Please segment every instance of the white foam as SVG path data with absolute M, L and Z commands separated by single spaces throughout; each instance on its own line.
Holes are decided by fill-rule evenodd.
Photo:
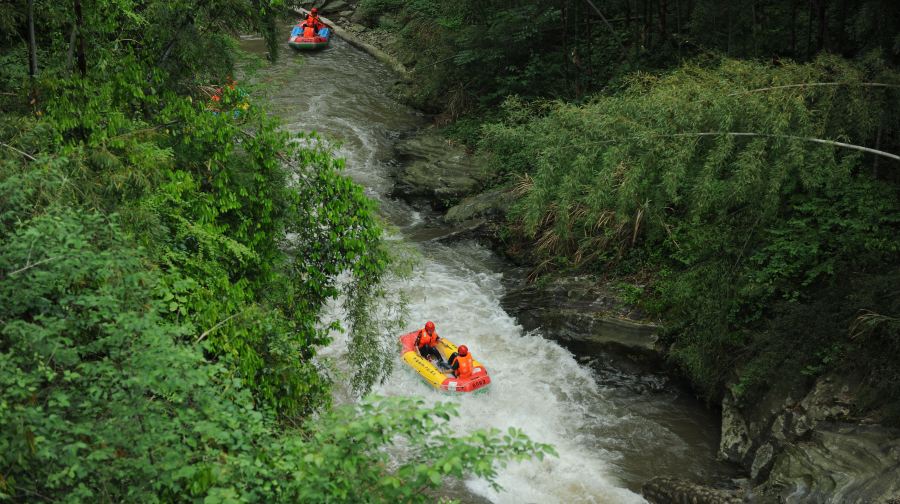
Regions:
M 589 370 L 579 365 L 570 352 L 536 333 L 526 333 L 498 304 L 502 292 L 501 275 L 490 271 L 475 259 L 484 250 L 470 245 L 455 249 L 429 244 L 417 274 L 413 279 L 392 287 L 405 290 L 410 299 L 410 310 L 417 318 L 409 329 L 420 327 L 428 319 L 435 321 L 439 334 L 458 344 L 466 344 L 488 370 L 493 381 L 490 389 L 482 394 L 450 396 L 436 392 L 417 375 L 399 361 L 387 384 L 375 387 L 374 394 L 422 396 L 430 404 L 450 400 L 459 403 L 460 416 L 451 420 L 450 427 L 455 433 L 462 434 L 479 429 L 494 428 L 504 431 L 511 427 L 520 428 L 535 441 L 552 444 L 560 456 L 511 464 L 500 471 L 498 480 L 504 490 L 497 494 L 485 481 L 474 479 L 465 482 L 469 490 L 496 503 L 562 502 L 573 503 L 617 503 L 644 502 L 641 497 L 624 488 L 613 474 L 609 462 L 621 457 L 618 453 L 599 448 L 603 443 L 594 438 L 598 423 L 613 427 L 622 420 L 614 414 L 598 415 L 592 405 L 605 400 Z M 344 335 L 335 335 L 337 340 L 325 353 L 337 358 L 346 342 Z M 585 428 L 587 408 L 593 409 L 589 428 Z M 345 390 L 338 397 L 349 397 Z

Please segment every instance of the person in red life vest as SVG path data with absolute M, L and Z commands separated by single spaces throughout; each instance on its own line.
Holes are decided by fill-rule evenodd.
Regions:
M 423 329 L 420 330 L 415 341 L 416 347 L 420 355 L 430 361 L 430 357 L 434 357 L 436 363 L 440 366 L 444 365 L 443 359 L 436 346 L 440 339 L 439 335 L 435 332 L 435 326 L 432 321 L 428 321 Z
M 449 359 L 449 363 L 454 373 L 457 378 L 467 378 L 471 377 L 473 370 L 473 359 L 466 345 L 461 345 L 458 349 L 458 351 L 452 354 Z
M 305 20 L 301 25 L 303 29 L 303 36 L 308 37 L 315 36 L 321 28 L 326 25 L 320 20 L 318 13 L 318 9 L 314 7 L 311 9 L 309 14 Z

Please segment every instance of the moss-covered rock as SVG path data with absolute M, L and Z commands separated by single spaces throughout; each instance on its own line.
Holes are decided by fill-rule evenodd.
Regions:
M 512 202 L 511 196 L 504 188 L 495 188 L 466 198 L 447 210 L 446 214 L 443 216 L 443 220 L 450 224 L 459 224 L 476 218 L 502 219 Z
M 526 330 L 541 328 L 548 336 L 561 340 L 581 341 L 617 345 L 637 350 L 656 350 L 658 326 L 645 318 L 640 310 L 627 304 L 615 289 L 590 276 L 569 276 L 552 278 L 517 288 L 510 289 L 501 301 L 505 310 L 515 315 Z
M 443 210 L 458 202 L 463 198 L 479 191 L 490 176 L 489 170 L 481 163 L 467 153 L 463 147 L 451 143 L 441 135 L 426 133 L 398 142 L 395 148 L 396 157 L 401 167 L 395 175 L 396 184 L 392 194 L 408 201 L 426 201 L 432 208 Z

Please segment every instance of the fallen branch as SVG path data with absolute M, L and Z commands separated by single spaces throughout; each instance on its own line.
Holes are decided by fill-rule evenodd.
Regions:
M 768 134 L 749 132 L 700 132 L 698 133 L 686 133 L 667 135 L 659 135 L 672 137 L 689 136 L 733 136 L 738 137 L 743 136 L 792 139 L 834 146 L 852 149 L 890 158 L 900 162 L 900 155 L 890 153 L 858 145 L 811 137 L 802 137 L 790 135 L 776 134 Z

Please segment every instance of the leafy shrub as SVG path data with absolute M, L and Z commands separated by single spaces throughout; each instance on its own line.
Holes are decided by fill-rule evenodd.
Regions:
M 405 399 L 367 403 L 329 413 L 306 426 L 306 433 L 279 434 L 272 417 L 255 409 L 249 392 L 227 367 L 206 361 L 199 347 L 177 341 L 191 330 L 161 318 L 162 303 L 153 299 L 158 277 L 143 267 L 145 258 L 129 247 L 113 218 L 60 209 L 21 223 L 0 241 L 0 337 L 0 449 L 0 498 L 19 500 L 186 502 L 204 497 L 215 500 L 259 502 L 341 502 L 428 501 L 421 489 L 438 487 L 447 476 L 477 475 L 492 481 L 503 461 L 553 453 L 549 447 L 532 443 L 520 433 L 475 432 L 461 437 L 432 436 L 456 411 L 452 404 L 425 408 L 421 401 Z M 394 464 L 385 464 L 385 449 L 401 441 L 417 448 Z
M 852 148 L 836 148 L 831 139 L 857 145 L 876 145 L 890 152 L 897 150 L 897 87 L 900 77 L 873 58 L 854 64 L 833 56 L 824 56 L 807 65 L 785 63 L 778 67 L 728 60 L 713 68 L 688 65 L 666 76 L 635 75 L 625 92 L 596 98 L 586 105 L 507 101 L 507 120 L 485 126 L 481 147 L 522 196 L 511 216 L 519 237 L 533 241 L 543 268 L 577 266 L 605 272 L 624 264 L 631 274 L 637 257 L 656 277 L 647 303 L 669 321 L 669 352 L 708 397 L 716 397 L 737 368 L 742 390 L 757 390 L 775 375 L 803 376 L 851 366 L 853 357 L 846 336 L 855 315 L 843 309 L 820 321 L 824 326 L 811 335 L 798 319 L 780 318 L 786 327 L 772 326 L 773 313 L 812 313 L 813 307 L 832 306 L 821 297 L 859 296 L 866 287 L 846 281 L 856 275 L 878 278 L 900 257 L 900 211 L 896 173 L 872 169 L 890 160 L 864 156 Z M 890 316 L 865 303 L 852 306 Z M 840 85 L 806 86 L 819 81 Z M 883 82 L 888 86 L 870 87 L 867 82 Z

